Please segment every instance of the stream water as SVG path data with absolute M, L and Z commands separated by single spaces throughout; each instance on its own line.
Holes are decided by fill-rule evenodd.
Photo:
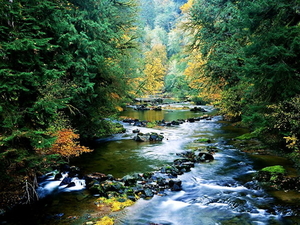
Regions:
M 111 174 L 115 177 L 122 177 L 128 174 L 148 172 L 157 170 L 164 165 L 171 163 L 180 156 L 176 154 L 192 149 L 205 148 L 209 145 L 215 146 L 218 150 L 214 156 L 215 160 L 209 163 L 198 163 L 191 171 L 178 176 L 182 183 L 182 190 L 178 192 L 166 191 L 165 196 L 155 196 L 149 200 L 140 199 L 132 206 L 118 213 L 112 214 L 117 225 L 183 225 L 256 224 L 298 224 L 299 218 L 295 209 L 295 203 L 281 203 L 263 190 L 251 179 L 255 171 L 263 167 L 263 163 L 236 149 L 231 144 L 232 139 L 246 132 L 246 130 L 232 126 L 229 122 L 224 122 L 220 116 L 216 116 L 209 120 L 202 120 L 191 123 L 187 122 L 176 126 L 164 127 L 159 129 L 139 128 L 142 133 L 152 132 L 163 133 L 164 137 L 163 141 L 158 143 L 134 142 L 132 130 L 138 128 L 132 125 L 123 123 L 128 132 L 98 141 L 95 151 L 84 155 L 72 162 L 82 169 L 84 173 L 99 172 L 107 174 Z M 94 198 L 86 197 L 85 191 L 57 193 L 43 210 L 48 210 L 48 215 L 57 216 L 53 223 L 42 222 L 33 224 L 83 224 L 88 215 L 97 213 L 97 209 L 93 204 Z M 169 121 L 201 116 L 203 113 L 195 113 L 188 110 L 137 111 L 130 108 L 123 112 L 123 116 L 145 120 L 162 120 Z M 205 138 L 211 139 L 211 143 L 196 143 L 195 140 Z M 53 188 L 49 183 L 43 184 L 44 192 L 49 191 L 45 188 L 49 185 Z M 214 109 L 209 106 L 203 107 L 210 112 Z

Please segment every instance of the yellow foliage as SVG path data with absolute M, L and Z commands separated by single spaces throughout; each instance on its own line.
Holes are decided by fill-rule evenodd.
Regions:
M 166 46 L 165 46 L 161 44 L 157 44 L 152 47 L 151 51 L 146 52 L 145 55 L 145 66 L 144 71 L 143 71 L 145 76 L 143 80 L 141 82 L 143 85 L 144 90 L 148 92 L 150 94 L 154 94 L 162 90 L 164 83 L 164 75 L 165 77 L 167 71 L 167 67 L 166 63 L 167 61 L 167 57 Z
M 116 99 L 120 99 L 121 97 L 116 93 L 110 93 L 111 97 L 111 98 Z
M 74 133 L 72 129 L 63 129 L 58 132 L 55 135 L 57 138 L 55 142 L 52 146 L 50 150 L 51 154 L 58 154 L 68 159 L 71 157 L 75 156 L 79 156 L 81 154 L 85 152 L 91 152 L 92 150 L 84 146 L 80 146 L 78 139 L 79 139 L 79 135 Z
M 96 225 L 113 225 L 114 223 L 114 219 L 107 216 L 105 216 L 99 221 L 97 221 Z
M 187 13 L 191 8 L 193 4 L 194 0 L 187 0 L 189 1 L 180 7 L 180 8 L 183 13 Z
M 292 148 L 296 147 L 298 141 L 297 136 L 296 138 L 294 134 L 293 136 L 288 136 L 283 138 L 286 140 L 287 146 L 288 148 Z
M 123 108 L 119 106 L 116 106 L 115 109 L 120 112 L 124 111 L 123 110 Z
M 221 98 L 221 88 L 217 85 L 212 83 L 210 79 L 208 77 L 204 76 L 204 71 L 203 69 L 206 62 L 202 55 L 198 53 L 195 53 L 190 55 L 188 59 L 188 65 L 184 72 L 184 74 L 187 78 L 189 80 L 190 86 L 191 88 L 199 90 L 199 97 L 203 98 L 205 100 L 211 101 L 215 102 L 220 100 Z

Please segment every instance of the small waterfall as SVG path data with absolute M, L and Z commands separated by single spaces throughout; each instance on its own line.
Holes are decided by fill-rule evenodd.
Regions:
M 56 170 L 45 175 L 40 179 L 43 180 L 39 183 L 39 187 L 37 188 L 37 192 L 40 198 L 43 198 L 47 196 L 61 192 L 66 192 L 77 191 L 85 189 L 86 185 L 84 179 L 80 179 L 77 177 L 68 177 L 68 173 L 58 173 Z M 58 179 L 56 177 L 61 177 Z M 61 175 L 57 176 L 57 174 Z

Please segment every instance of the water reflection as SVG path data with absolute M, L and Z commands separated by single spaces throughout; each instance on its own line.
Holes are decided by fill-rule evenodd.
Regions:
M 125 109 L 127 110 L 125 111 L 120 113 L 120 116 L 123 116 L 131 118 L 149 121 L 160 121 L 164 119 L 166 121 L 171 121 L 179 119 L 184 119 L 196 117 L 203 115 L 204 113 L 197 112 L 193 112 L 188 109 L 182 110 L 171 110 L 165 109 L 161 111 L 147 110 L 134 110 L 133 108 L 129 107 Z M 214 109 L 210 106 L 201 106 L 205 109 L 210 112 Z M 177 105 L 170 105 L 170 107 L 174 107 L 175 108 L 179 106 Z M 179 105 L 180 107 L 184 106 L 188 108 L 188 105 Z M 192 108 L 192 106 L 189 107 Z

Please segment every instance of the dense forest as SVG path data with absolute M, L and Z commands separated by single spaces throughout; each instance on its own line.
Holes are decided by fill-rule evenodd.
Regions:
M 67 162 L 70 158 L 92 150 L 80 144 L 79 140 L 87 140 L 118 132 L 118 128 L 108 118 L 117 114 L 126 103 L 139 96 L 150 96 L 171 97 L 181 100 L 189 99 L 199 103 L 213 104 L 226 119 L 233 121 L 238 125 L 247 127 L 252 131 L 243 138 L 259 138 L 274 149 L 281 150 L 300 167 L 299 139 L 300 133 L 300 67 L 299 63 L 300 45 L 300 0 L 272 0 L 244 1 L 222 0 L 139 0 L 84 0 L 46 0 L 42 1 L 26 0 L 1 0 L 0 5 L 0 153 L 0 195 L 1 209 L 17 203 L 29 203 L 36 184 L 36 177 L 61 163 Z

